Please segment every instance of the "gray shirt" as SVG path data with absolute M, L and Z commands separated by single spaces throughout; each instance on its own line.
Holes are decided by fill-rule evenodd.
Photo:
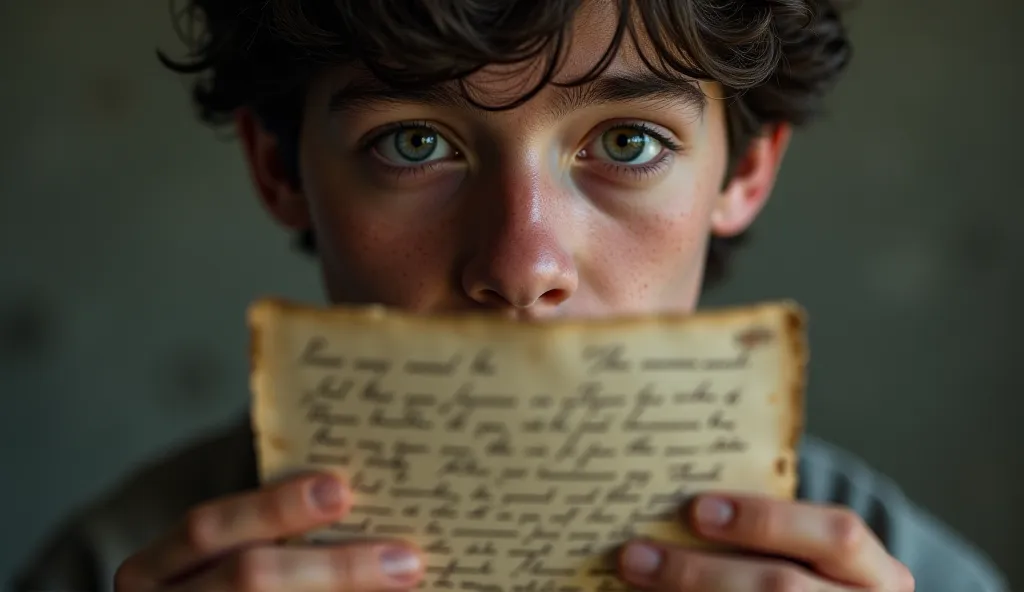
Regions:
M 129 478 L 107 496 L 73 518 L 36 557 L 14 582 L 15 591 L 111 591 L 114 574 L 121 561 L 168 529 L 197 503 L 231 493 L 254 488 L 258 483 L 251 431 L 246 421 L 161 460 Z M 801 446 L 799 498 L 809 501 L 845 505 L 860 514 L 893 555 L 911 568 L 920 592 L 1008 592 L 1008 585 L 986 556 L 909 501 L 894 484 L 852 456 L 807 436 Z

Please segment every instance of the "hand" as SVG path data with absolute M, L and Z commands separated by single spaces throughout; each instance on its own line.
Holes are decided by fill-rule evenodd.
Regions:
M 625 581 L 644 590 L 663 592 L 742 592 L 773 591 L 828 592 L 914 592 L 914 580 L 908 569 L 887 553 L 883 545 L 858 516 L 848 509 L 757 497 L 727 496 L 702 496 L 688 509 L 689 519 L 695 532 L 708 541 L 724 543 L 759 557 L 741 556 L 686 549 L 642 541 L 633 542 L 623 549 L 619 559 L 621 573 Z
M 258 490 L 209 502 L 191 510 L 180 526 L 152 546 L 125 560 L 115 576 L 116 592 L 238 591 L 261 590 L 371 592 L 413 589 L 422 576 L 422 562 L 417 551 L 404 544 L 379 542 L 303 548 L 278 546 L 274 542 L 329 524 L 344 517 L 351 507 L 351 496 L 336 478 L 325 475 L 307 475 Z

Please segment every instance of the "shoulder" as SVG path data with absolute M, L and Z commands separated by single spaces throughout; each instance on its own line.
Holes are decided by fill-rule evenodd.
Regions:
M 891 554 L 908 566 L 914 574 L 918 589 L 933 592 L 1007 592 L 1009 588 L 1002 575 L 983 553 L 919 507 L 913 504 L 890 479 L 874 471 L 860 459 L 851 454 L 812 437 L 806 437 L 802 443 L 799 496 L 808 501 L 839 504 L 850 508 L 859 514 L 886 545 Z
M 149 543 L 172 526 L 190 508 L 203 501 L 252 487 L 256 483 L 255 460 L 252 450 L 252 434 L 247 423 L 238 422 L 180 448 L 132 473 L 100 499 L 80 510 L 58 529 L 15 581 L 14 590 L 66 589 L 99 591 L 109 589 L 116 569 L 125 558 Z

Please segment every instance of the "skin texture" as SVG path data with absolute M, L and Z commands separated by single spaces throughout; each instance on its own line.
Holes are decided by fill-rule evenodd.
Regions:
M 309 91 L 300 143 L 301 188 L 294 187 L 276 164 L 276 141 L 245 113 L 239 117 L 239 126 L 261 199 L 278 221 L 292 229 L 314 228 L 318 236 L 324 282 L 332 302 L 374 302 L 421 311 L 498 308 L 523 317 L 584 316 L 694 309 L 699 292 L 709 234 L 735 235 L 751 223 L 767 199 L 789 136 L 788 127 L 774 129 L 755 142 L 740 170 L 723 191 L 728 154 L 722 90 L 711 84 L 701 85 L 707 100 L 703 110 L 665 96 L 616 104 L 562 106 L 565 90 L 549 86 L 525 106 L 506 112 L 492 113 L 463 107 L 381 103 L 336 111 L 329 109 L 332 93 L 359 79 L 358 71 L 339 69 L 320 76 Z M 390 170 L 380 152 L 361 149 L 366 141 L 402 121 L 433 123 L 459 155 L 424 166 Z M 624 167 L 601 155 L 602 134 L 624 124 L 642 123 L 670 137 L 682 150 L 666 150 L 658 166 Z M 592 67 L 611 39 L 609 12 L 583 12 L 568 59 L 556 80 L 572 80 Z M 505 68 L 491 67 L 470 79 L 476 100 L 498 105 L 530 88 L 540 68 L 520 65 Z M 605 74 L 609 77 L 646 74 L 634 47 L 625 46 Z
M 275 220 L 290 230 L 315 229 L 318 239 L 324 283 L 333 303 L 375 302 L 425 312 L 489 308 L 522 319 L 693 310 L 698 300 L 708 236 L 740 233 L 755 219 L 770 193 L 791 133 L 786 125 L 769 128 L 749 147 L 734 176 L 725 183 L 728 149 L 721 87 L 702 83 L 703 105 L 694 105 L 692 92 L 599 104 L 586 102 L 586 93 L 547 87 L 529 103 L 510 111 L 487 112 L 446 101 L 442 104 L 348 101 L 332 108 L 336 92 L 366 87 L 359 70 L 343 68 L 324 72 L 309 88 L 300 143 L 301 187 L 291 182 L 279 157 L 276 139 L 245 109 L 237 115 L 237 127 L 259 197 Z M 343 484 L 308 476 L 206 504 L 190 512 L 180 527 L 126 561 L 116 577 L 119 592 L 186 590 L 332 590 L 363 591 L 412 589 L 424 572 L 414 550 L 399 542 L 310 549 L 274 546 L 273 542 L 345 516 L 351 499 Z M 700 499 L 683 517 L 706 539 L 728 542 L 748 552 L 741 555 L 717 555 L 643 543 L 628 544 L 619 557 L 622 579 L 641 589 L 666 592 L 831 591 L 859 590 L 909 592 L 915 588 L 911 577 L 851 511 L 769 499 L 709 497 Z M 594 8 L 580 14 L 573 46 L 558 78 L 568 80 L 587 70 L 608 44 L 611 13 Z M 499 104 L 529 88 L 536 70 L 521 66 L 485 69 L 470 80 L 477 101 Z M 425 139 L 435 143 L 429 164 L 411 164 L 396 150 L 394 124 L 409 121 L 414 128 L 400 130 L 406 149 Z M 606 78 L 643 76 L 636 48 L 626 45 L 605 73 Z M 617 140 L 640 136 L 641 158 L 624 163 L 611 158 Z M 669 141 L 643 139 L 651 131 Z M 439 135 L 421 128 L 426 121 Z

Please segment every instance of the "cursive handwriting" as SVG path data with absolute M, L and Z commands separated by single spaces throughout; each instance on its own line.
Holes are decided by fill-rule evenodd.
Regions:
M 428 559 L 426 589 L 489 592 L 624 592 L 609 555 L 631 537 L 648 536 L 687 541 L 678 512 L 693 494 L 707 488 L 732 486 L 769 490 L 780 473 L 792 470 L 791 458 L 776 452 L 785 440 L 778 432 L 785 406 L 777 403 L 782 377 L 755 374 L 786 340 L 774 339 L 772 329 L 741 322 L 734 330 L 723 323 L 723 338 L 677 342 L 669 330 L 643 340 L 614 328 L 549 349 L 538 340 L 531 349 L 486 336 L 457 336 L 436 332 L 431 340 L 406 343 L 385 332 L 376 347 L 374 334 L 318 328 L 292 345 L 290 379 L 295 402 L 277 401 L 280 426 L 256 431 L 263 450 L 271 450 L 290 469 L 341 470 L 355 499 L 348 518 L 322 530 L 317 536 L 335 541 L 371 537 L 410 539 L 420 544 Z

